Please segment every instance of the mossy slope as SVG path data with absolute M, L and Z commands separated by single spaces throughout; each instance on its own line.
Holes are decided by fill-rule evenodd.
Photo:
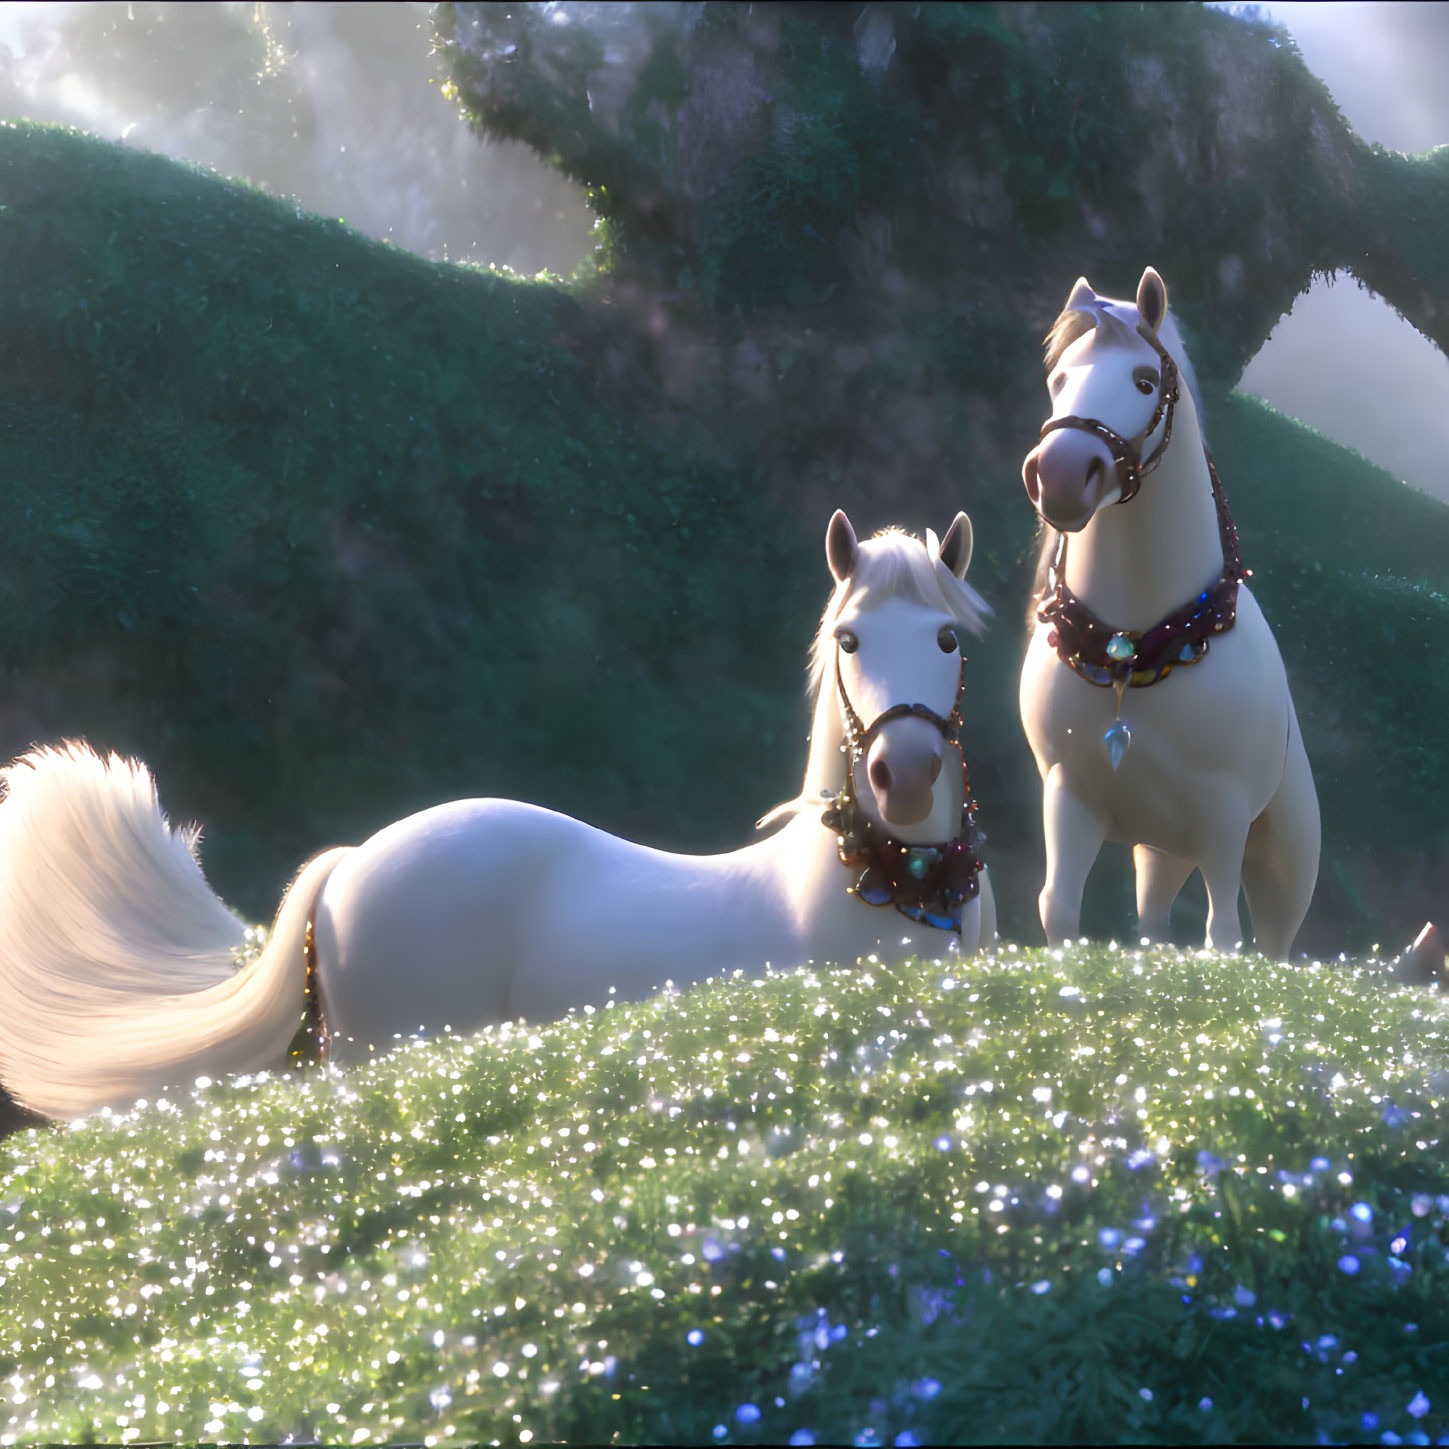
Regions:
M 597 327 L 558 287 L 425 262 L 216 176 L 54 128 L 10 126 L 0 132 L 0 342 L 8 362 L 0 399 L 0 525 L 9 544 L 0 595 L 8 694 L 0 751 L 74 732 L 150 760 L 173 815 L 204 819 L 212 879 L 238 905 L 264 919 L 302 858 L 440 798 L 495 793 L 535 798 L 626 833 L 689 846 L 746 835 L 756 814 L 795 789 L 793 752 L 805 722 L 798 681 L 824 571 L 796 519 L 761 510 L 743 479 L 691 457 L 658 458 L 640 437 L 637 415 L 596 389 Z
M 10 1139 L 0 1150 L 0 1371 L 10 1388 L 0 1427 L 25 1439 L 444 1440 L 781 1443 L 807 1429 L 823 1443 L 1306 1442 L 1448 1431 L 1441 1360 L 1449 1337 L 1449 1159 L 1441 1133 L 1449 1065 L 1443 1004 L 1356 965 L 1278 967 L 1252 958 L 1098 949 L 717 982 L 678 996 L 399 1050 L 363 1070 L 204 1086 L 113 1119 Z

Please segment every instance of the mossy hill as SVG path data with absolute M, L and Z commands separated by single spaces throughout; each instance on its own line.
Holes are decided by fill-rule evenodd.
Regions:
M 0 753 L 70 733 L 147 758 L 173 816 L 205 821 L 204 862 L 222 895 L 262 919 L 303 857 L 442 798 L 493 793 L 535 800 L 658 845 L 721 850 L 747 841 L 755 816 L 796 789 L 804 758 L 803 658 L 827 586 L 820 541 L 830 509 L 843 503 L 863 530 L 893 522 L 940 529 L 963 506 L 977 525 L 973 580 L 998 610 L 991 634 L 970 650 L 967 739 L 1007 936 L 1033 940 L 1041 864 L 1038 787 L 1014 708 L 1035 525 L 1017 471 L 1045 410 L 1036 342 L 1080 271 L 1103 291 L 1129 292 L 1146 261 L 1163 271 L 1204 373 L 1210 435 L 1262 600 L 1286 657 L 1324 807 L 1325 867 L 1301 947 L 1322 953 L 1406 940 L 1449 887 L 1449 786 L 1436 746 L 1449 687 L 1436 664 L 1449 615 L 1449 512 L 1228 387 L 1313 270 L 1345 265 L 1369 214 L 1427 301 L 1385 263 L 1374 284 L 1433 334 L 1442 157 L 1393 158 L 1361 146 L 1281 35 L 1190 6 L 712 6 L 643 9 L 628 36 L 552 24 L 523 7 L 440 7 L 437 19 L 463 105 L 494 130 L 522 136 L 594 190 L 604 248 L 568 284 L 431 264 L 218 176 L 62 130 L 18 124 L 0 130 L 0 520 L 8 546 L 0 599 L 6 667 Z M 1120 858 L 1094 878 L 1085 927 L 1119 937 L 1131 928 L 1131 890 Z M 1189 937 L 1202 915 L 1189 898 L 1177 925 Z M 629 7 L 603 7 L 598 26 L 624 25 Z
M 149 1442 L 853 1444 L 1441 1442 L 1449 1429 L 1449 1157 L 1442 1135 L 1448 1062 L 1443 997 L 1386 985 L 1378 969 L 1096 946 L 884 971 L 807 971 L 705 984 L 684 994 L 400 1049 L 360 1069 L 187 1087 L 129 1112 L 0 1143 L 0 1435 L 23 1442 Z

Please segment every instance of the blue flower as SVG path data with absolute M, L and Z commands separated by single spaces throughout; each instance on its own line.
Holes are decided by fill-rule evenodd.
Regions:
M 1362 1223 L 1367 1223 L 1371 1221 L 1373 1216 L 1373 1208 L 1365 1202 L 1359 1201 L 1350 1208 L 1350 1216 Z
M 743 1424 L 752 1424 L 758 1422 L 761 1417 L 761 1410 L 757 1405 L 751 1402 L 739 1404 L 736 1411 L 736 1419 Z
M 1360 1260 L 1354 1254 L 1344 1254 L 1338 1261 L 1338 1267 L 1340 1271 L 1350 1276 L 1358 1273 L 1361 1267 Z
M 1417 1392 L 1414 1398 L 1407 1406 L 1407 1412 L 1416 1419 L 1422 1418 L 1430 1409 L 1431 1403 L 1422 1392 Z
M 686 1340 L 689 1345 L 696 1347 L 703 1343 L 705 1336 L 702 1330 L 698 1328 L 693 1328 L 686 1335 Z
M 1116 1248 L 1121 1243 L 1123 1235 L 1120 1231 L 1114 1228 L 1108 1227 L 1099 1230 L 1098 1239 L 1101 1246 L 1109 1251 Z
M 813 1446 L 816 1441 L 812 1430 L 808 1428 L 800 1428 L 793 1432 L 787 1443 L 792 1446 Z

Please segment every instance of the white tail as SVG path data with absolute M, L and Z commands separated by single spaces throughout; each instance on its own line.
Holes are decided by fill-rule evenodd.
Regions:
M 53 1118 L 70 1118 L 107 1105 L 122 1107 L 167 1085 L 279 1065 L 300 1022 L 304 999 L 304 935 L 313 900 L 345 850 L 331 850 L 305 866 L 284 898 L 263 954 L 241 971 L 233 963 L 246 929 L 208 886 L 196 857 L 197 827 L 173 831 L 160 807 L 154 782 L 145 765 L 113 754 L 105 761 L 83 743 L 36 749 L 0 771 L 7 795 L 0 807 L 0 1079 L 19 1103 Z

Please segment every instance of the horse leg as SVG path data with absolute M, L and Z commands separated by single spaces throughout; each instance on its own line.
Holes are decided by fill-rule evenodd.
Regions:
M 983 866 L 979 876 L 979 893 L 978 898 L 980 904 L 978 942 L 976 949 L 979 952 L 989 952 L 995 949 L 997 933 L 997 915 L 993 892 L 988 869 Z
M 1139 842 L 1133 849 L 1139 936 L 1155 942 L 1167 942 L 1170 937 L 1170 909 L 1177 895 L 1194 868 L 1194 862 Z
M 1243 887 L 1247 898 L 1257 949 L 1272 960 L 1287 960 L 1295 937 L 1307 912 L 1316 882 L 1321 846 L 1320 812 L 1315 787 L 1296 718 L 1290 705 L 1289 739 L 1283 779 L 1271 800 L 1249 829 L 1242 868 Z
M 1246 792 L 1238 781 L 1222 780 L 1217 787 L 1196 797 L 1198 833 L 1198 865 L 1206 885 L 1209 904 L 1205 945 L 1215 951 L 1239 951 L 1244 943 L 1238 908 L 1246 841 L 1251 820 Z
M 1043 784 L 1043 819 L 1046 853 L 1046 877 L 1039 899 L 1040 918 L 1049 943 L 1053 946 L 1077 939 L 1080 933 L 1080 912 L 1085 881 L 1107 835 L 1107 822 L 1073 792 L 1060 763 L 1050 769 Z

